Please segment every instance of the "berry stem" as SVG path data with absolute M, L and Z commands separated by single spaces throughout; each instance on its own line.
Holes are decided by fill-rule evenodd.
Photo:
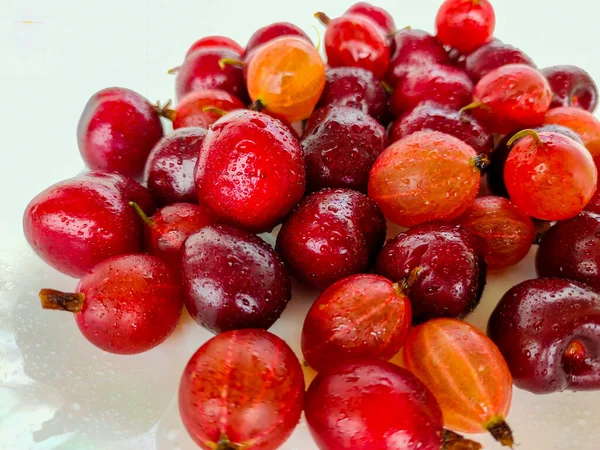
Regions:
M 132 201 L 128 204 L 135 210 L 142 220 L 147 226 L 152 227 L 153 225 L 152 221 L 150 220 L 146 214 L 139 205 L 135 202 Z
M 461 435 L 444 428 L 442 438 L 442 446 L 441 450 L 479 450 L 483 447 L 478 442 L 470 440 L 465 438 Z
M 208 112 L 217 114 L 221 116 L 224 116 L 229 113 L 228 112 L 223 110 L 216 107 L 211 106 L 207 106 L 202 108 L 202 112 Z
M 241 450 L 244 446 L 232 443 L 231 443 L 227 437 L 223 435 L 217 443 L 208 442 L 208 446 L 212 449 L 210 450 Z
M 173 75 L 179 72 L 181 66 L 175 66 L 167 71 L 168 74 Z
M 382 79 L 381 84 L 387 94 L 390 95 L 392 94 L 394 90 L 392 86 L 385 81 L 383 81 Z
M 393 286 L 397 294 L 402 295 L 406 295 L 407 292 L 416 281 L 421 271 L 421 266 L 416 266 L 418 267 L 413 268 L 409 274 L 409 275 L 399 282 L 395 283 Z
M 508 147 L 512 147 L 516 142 L 522 138 L 529 136 L 534 140 L 536 144 L 542 144 L 542 142 L 538 134 L 535 130 L 530 129 L 527 129 L 520 131 L 512 136 L 512 138 L 508 141 L 507 145 Z
M 265 109 L 266 105 L 259 99 L 256 99 L 249 107 L 249 109 L 255 111 L 259 112 Z
M 512 431 L 508 425 L 505 421 L 500 415 L 491 419 L 485 426 L 485 427 L 490 433 L 496 441 L 500 442 L 504 446 L 513 448 L 514 442 Z
M 481 171 L 485 170 L 491 164 L 490 160 L 487 155 L 483 154 L 481 154 L 474 157 L 472 163 L 475 168 Z
M 243 67 L 244 63 L 240 60 L 232 58 L 223 58 L 219 60 L 218 64 L 221 69 L 226 69 L 224 68 L 228 65 L 232 65 L 236 66 Z
M 479 102 L 475 102 L 471 103 L 470 104 L 465 106 L 459 110 L 459 114 L 461 114 L 467 111 L 474 109 L 479 108 L 484 106 L 484 103 L 477 101 Z
M 155 105 L 154 104 L 154 109 L 159 116 L 166 118 L 171 121 L 174 121 L 176 116 L 176 111 L 170 108 L 172 101 L 170 98 L 165 104 L 166 105 L 161 105 L 160 101 L 157 101 Z
M 79 313 L 82 309 L 85 299 L 85 295 L 81 293 L 66 293 L 51 289 L 42 289 L 39 294 L 41 302 L 41 306 L 45 309 L 68 311 L 74 313 Z
M 472 5 L 475 6 L 479 6 L 480 2 L 480 0 L 472 0 Z
M 326 26 L 331 22 L 331 18 L 326 14 L 322 12 L 316 12 L 315 14 L 314 12 L 314 17 L 318 20 L 325 26 Z
M 552 226 L 552 222 L 540 220 L 533 218 L 533 220 L 536 230 L 536 235 L 533 242 L 534 245 L 539 245 L 542 239 L 546 233 L 550 230 Z

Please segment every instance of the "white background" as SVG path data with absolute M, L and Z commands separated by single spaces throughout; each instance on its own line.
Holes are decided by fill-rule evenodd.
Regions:
M 348 0 L 259 1 L 237 0 L 162 0 L 0 0 L 0 169 L 0 449 L 118 450 L 123 449 L 195 449 L 181 428 L 173 395 L 183 366 L 195 349 L 210 335 L 186 318 L 175 335 L 159 348 L 138 357 L 118 357 L 98 351 L 80 337 L 73 320 L 63 314 L 40 311 L 35 293 L 41 286 L 72 290 L 76 282 L 46 267 L 28 248 L 21 234 L 21 214 L 27 202 L 42 189 L 82 170 L 75 137 L 76 122 L 88 97 L 101 88 L 116 85 L 134 89 L 153 101 L 172 97 L 174 79 L 165 70 L 179 63 L 191 43 L 205 35 L 224 34 L 244 43 L 255 29 L 273 21 L 293 21 L 315 38 L 313 11 L 324 10 L 331 16 L 339 15 L 352 3 Z M 581 65 L 600 81 L 598 22 L 600 7 L 594 0 L 495 0 L 498 38 L 523 49 L 541 67 L 563 63 Z M 600 393 L 566 393 L 540 397 L 517 391 L 509 418 L 521 450 L 597 450 L 600 446 Z M 399 28 L 407 25 L 432 31 L 439 0 L 396 0 L 374 2 L 392 12 Z M 487 315 L 504 291 L 520 280 L 533 277 L 531 256 L 511 272 L 490 275 L 482 304 L 469 320 L 483 328 Z M 299 355 L 299 326 L 313 294 L 296 288 L 294 300 L 273 331 L 286 338 Z M 283 449 L 309 450 L 314 448 L 303 422 Z M 488 448 L 500 448 L 486 436 L 476 436 Z

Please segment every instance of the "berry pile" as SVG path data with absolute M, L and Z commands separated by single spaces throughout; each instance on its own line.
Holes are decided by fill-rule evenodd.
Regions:
M 25 236 L 38 255 L 59 272 L 81 279 L 73 294 L 44 288 L 40 293 L 42 308 L 71 312 L 83 336 L 100 349 L 117 354 L 136 354 L 157 347 L 176 329 L 183 307 L 197 323 L 217 334 L 194 353 L 180 379 L 179 406 L 184 425 L 195 442 L 205 450 L 275 450 L 288 439 L 303 412 L 319 449 L 387 449 L 456 450 L 482 447 L 456 433 L 489 433 L 506 447 L 515 442 L 506 420 L 514 386 L 536 393 L 600 389 L 600 191 L 596 192 L 600 155 L 600 122 L 593 115 L 599 93 L 593 80 L 582 68 L 562 65 L 539 70 L 527 54 L 494 38 L 495 14 L 489 0 L 445 0 L 436 17 L 437 34 L 397 26 L 387 11 L 361 1 L 334 19 L 319 11 L 315 16 L 325 27 L 326 64 L 306 33 L 291 23 L 273 23 L 254 32 L 245 48 L 225 36 L 204 37 L 193 44 L 175 73 L 178 104 L 153 105 L 134 91 L 113 86 L 91 96 L 77 127 L 79 150 L 90 171 L 47 188 L 29 203 L 23 221 Z M 489 321 L 487 335 L 462 320 L 480 303 L 488 271 L 506 270 L 523 260 L 534 244 L 539 246 L 535 267 L 540 278 L 515 285 L 501 298 Z M 300 340 L 304 362 L 318 372 L 307 391 L 301 361 L 284 341 L 268 332 L 292 299 L 292 278 L 321 292 L 305 318 Z M 386 242 L 387 222 L 406 228 Z M 274 248 L 256 234 L 278 230 Z M 403 367 L 387 362 L 400 352 Z M 171 122 L 173 131 L 165 135 L 162 122 Z

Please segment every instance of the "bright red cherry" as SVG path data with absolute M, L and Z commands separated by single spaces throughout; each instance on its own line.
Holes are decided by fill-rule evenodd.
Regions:
M 593 79 L 590 74 L 581 68 L 570 65 L 559 65 L 546 68 L 542 70 L 543 75 L 546 77 L 553 91 L 554 96 L 551 107 L 578 107 L 591 112 L 595 110 L 598 100 L 598 89 Z
M 297 36 L 304 39 L 309 42 L 311 42 L 311 40 L 303 30 L 294 24 L 287 22 L 276 22 L 271 24 L 270 24 L 256 30 L 250 38 L 246 46 L 245 52 L 246 58 L 250 53 L 251 51 L 270 41 L 282 36 Z
M 488 73 L 500 67 L 510 64 L 523 64 L 535 68 L 536 66 L 532 60 L 521 50 L 510 45 L 504 43 L 497 39 L 494 39 L 467 56 L 465 60 L 465 69 L 473 81 L 477 82 Z
M 44 288 L 40 293 L 42 307 L 72 312 L 80 330 L 86 339 L 99 348 L 111 353 L 122 354 L 136 354 L 152 349 L 164 341 L 174 330 L 179 321 L 183 305 L 177 276 L 164 262 L 154 256 L 142 255 L 121 255 L 104 260 L 80 280 L 75 293 L 66 293 Z
M 198 40 L 191 45 L 186 54 L 186 58 L 197 50 L 201 48 L 214 47 L 219 47 L 228 48 L 232 50 L 240 55 L 244 55 L 244 49 L 242 46 L 232 39 L 224 36 L 220 36 L 210 36 L 204 37 Z
M 384 9 L 366 2 L 358 2 L 351 6 L 344 14 L 355 14 L 362 15 L 371 19 L 379 25 L 385 33 L 390 34 L 394 33 L 396 29 L 395 21 L 389 12 Z
M 495 28 L 495 13 L 493 8 L 488 0 L 445 0 L 438 11 L 436 19 L 437 37 L 444 44 L 458 50 L 464 54 L 468 54 L 480 47 L 491 39 Z
M 148 155 L 154 146 L 163 136 L 163 130 L 160 118 L 154 108 L 145 98 L 133 91 L 123 88 L 114 87 L 101 90 L 93 95 L 87 103 L 81 116 L 77 128 L 77 137 L 80 153 L 87 166 L 93 170 L 105 170 L 120 173 L 127 176 L 136 177 L 141 175 Z

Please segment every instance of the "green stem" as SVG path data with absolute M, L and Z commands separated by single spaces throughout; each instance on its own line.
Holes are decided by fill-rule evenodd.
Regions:
M 516 142 L 522 138 L 527 137 L 527 136 L 532 137 L 536 144 L 542 144 L 542 142 L 538 134 L 535 130 L 529 129 L 525 129 L 513 135 L 507 144 L 508 147 L 512 147 Z
M 42 289 L 39 294 L 41 302 L 41 306 L 45 309 L 68 311 L 73 313 L 77 313 L 81 312 L 85 299 L 85 295 L 81 293 L 66 293 L 51 289 Z
M 218 64 L 221 69 L 226 69 L 224 68 L 228 65 L 232 65 L 240 67 L 243 67 L 244 63 L 240 60 L 232 58 L 223 58 L 219 60 Z
M 179 72 L 181 66 L 175 66 L 167 71 L 168 74 L 173 75 Z
M 474 109 L 479 108 L 484 106 L 484 103 L 477 101 L 478 102 L 473 102 L 468 105 L 465 106 L 459 110 L 459 114 L 461 114 L 467 111 Z
M 135 210 L 142 220 L 147 226 L 152 227 L 153 225 L 152 221 L 148 217 L 141 207 L 135 202 L 132 201 L 128 204 Z
M 385 91 L 388 95 L 392 95 L 392 94 L 394 90 L 392 86 L 385 81 L 384 82 L 382 79 L 381 84 Z
M 202 112 L 208 112 L 217 114 L 221 116 L 224 116 L 229 113 L 228 112 L 223 110 L 216 107 L 211 106 L 207 106 L 202 108 Z

